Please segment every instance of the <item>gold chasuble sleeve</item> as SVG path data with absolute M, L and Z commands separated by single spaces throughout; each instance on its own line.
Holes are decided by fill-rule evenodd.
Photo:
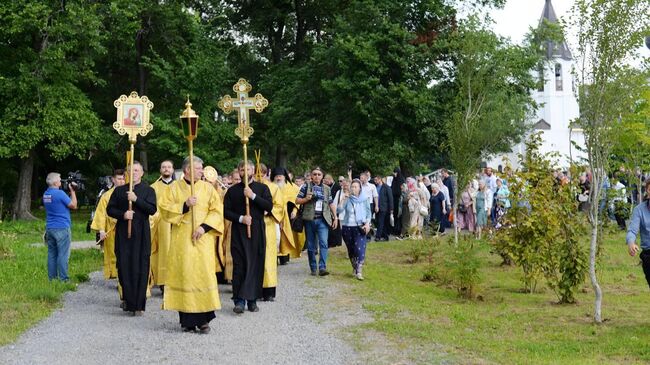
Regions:
M 276 237 L 277 229 L 276 225 L 281 221 L 283 212 L 283 200 L 281 192 L 279 188 L 276 184 L 266 181 L 264 181 L 271 193 L 273 205 L 272 211 L 264 217 L 266 246 L 263 284 L 263 288 L 269 288 L 276 287 L 278 282 L 277 277 L 277 258 L 278 252 L 277 235 Z
M 153 285 L 165 285 L 167 265 L 167 259 L 171 238 L 171 224 L 163 219 L 159 208 L 156 213 L 150 217 L 151 243 L 151 270 L 153 278 Z M 170 186 L 159 180 L 151 185 L 156 194 L 157 200 L 157 205 L 159 205 L 162 198 L 170 188 Z
M 180 311 L 187 313 L 201 313 L 221 309 L 215 272 L 216 258 L 214 243 L 218 235 L 222 235 L 224 230 L 223 207 L 219 193 L 209 183 L 202 181 L 195 182 L 195 195 L 197 199 L 197 204 L 184 212 L 184 203 L 190 196 L 190 185 L 184 179 L 171 184 L 168 190 L 160 200 L 159 207 L 163 220 L 171 223 L 171 240 L 167 262 L 167 271 L 165 285 L 165 294 L 163 298 L 163 309 Z M 192 232 L 202 224 L 208 225 L 212 229 L 195 241 L 192 240 Z M 195 216 L 195 227 L 191 227 L 193 208 Z
M 286 221 L 283 225 L 283 236 L 286 236 L 281 243 L 281 253 L 285 254 L 289 253 L 291 258 L 297 258 L 301 257 L 301 253 L 306 239 L 304 231 L 300 232 L 295 232 L 291 229 L 290 216 L 287 207 L 287 214 Z M 286 183 L 283 188 L 283 192 L 285 199 L 285 206 L 289 207 L 289 203 L 295 206 L 294 211 L 298 211 L 299 205 L 295 202 L 300 189 L 297 185 L 290 183 Z M 291 239 L 287 238 L 291 235 Z
M 91 229 L 98 232 L 103 231 L 107 233 L 106 237 L 103 242 L 104 259 L 103 268 L 103 274 L 105 279 L 117 278 L 117 262 L 115 254 L 115 230 L 116 220 L 113 218 L 108 216 L 107 209 L 108 202 L 115 188 L 111 188 L 102 195 L 98 201 L 97 206 L 91 225 Z

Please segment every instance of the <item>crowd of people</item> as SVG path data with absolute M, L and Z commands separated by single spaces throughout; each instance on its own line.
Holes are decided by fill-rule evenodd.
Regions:
M 408 239 L 422 239 L 425 232 L 443 235 L 452 227 L 475 234 L 479 239 L 484 229 L 499 229 L 511 205 L 508 181 L 513 175 L 507 173 L 499 178 L 490 167 L 484 168 L 459 192 L 448 170 L 442 169 L 425 176 L 404 176 L 398 167 L 388 176 L 363 171 L 354 177 L 351 169 L 336 180 L 319 167 L 295 176 L 283 167 L 270 168 L 244 160 L 232 172 L 220 175 L 212 166 L 205 166 L 199 157 L 183 160 L 180 174 L 175 172 L 172 160 L 160 163 L 160 176 L 151 186 L 142 180 L 145 171 L 137 161 L 123 170 L 115 170 L 112 179 L 113 186 L 99 198 L 91 227 L 96 232 L 104 253 L 103 277 L 108 280 L 117 278 L 120 308 L 134 316 L 142 316 L 153 287 L 158 287 L 163 296 L 163 309 L 178 311 L 182 331 L 210 333 L 209 323 L 221 307 L 218 284 L 232 284 L 234 313 L 259 312 L 258 301 L 274 302 L 278 283 L 278 268 L 307 251 L 309 274 L 322 277 L 328 276 L 328 249 L 345 244 L 354 278 L 362 281 L 367 245 L 373 237 L 375 242 Z M 74 186 L 70 190 L 70 197 L 60 190 L 60 174 L 50 173 L 47 178 L 48 188 L 42 197 L 47 213 L 48 274 L 50 279 L 68 280 L 67 268 L 70 251 L 70 209 L 76 209 Z M 638 251 L 632 239 L 640 230 L 643 250 L 650 249 L 649 231 L 638 206 L 629 233 L 630 255 Z M 579 191 L 576 198 L 581 209 L 586 210 L 591 179 L 588 172 L 579 175 Z M 620 193 L 608 202 L 614 207 L 627 196 L 623 179 L 612 178 L 605 187 Z M 613 208 L 611 214 L 624 230 L 626 217 Z M 567 176 L 558 170 L 554 176 L 558 184 L 567 184 Z M 650 254 L 644 254 L 648 269 L 650 274 Z

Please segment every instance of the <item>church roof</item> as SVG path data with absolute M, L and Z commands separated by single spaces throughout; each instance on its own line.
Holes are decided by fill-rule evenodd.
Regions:
M 548 59 L 557 58 L 561 58 L 567 60 L 572 60 L 572 55 L 565 41 L 559 44 L 555 42 L 551 41 L 546 41 L 546 55 Z M 554 24 L 558 24 L 559 22 L 553 7 L 551 0 L 546 0 L 543 12 L 540 20 L 540 24 L 545 18 L 549 22 Z

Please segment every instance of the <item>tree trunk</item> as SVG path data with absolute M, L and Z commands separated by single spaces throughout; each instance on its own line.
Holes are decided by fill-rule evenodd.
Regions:
M 275 167 L 282 167 L 286 168 L 287 166 L 287 153 L 285 149 L 281 146 L 277 146 L 276 149 Z
M 16 196 L 13 208 L 13 219 L 35 220 L 36 219 L 31 213 L 31 186 L 33 175 L 35 155 L 34 151 L 30 150 L 27 158 L 21 159 L 21 163 L 19 179 Z
M 599 176 L 600 173 L 595 173 L 594 171 L 600 171 L 592 168 L 592 186 L 590 193 L 591 203 L 590 212 L 591 234 L 590 250 L 589 271 L 589 275 L 595 295 L 594 310 L 594 321 L 597 323 L 602 323 L 601 304 L 602 306 L 602 291 L 596 275 L 596 264 L 598 248 L 598 234 L 600 217 L 599 212 L 600 198 L 603 180 L 603 176 Z
M 452 184 L 454 195 L 454 202 L 452 202 L 453 221 L 454 235 L 454 242 L 455 246 L 458 246 L 459 240 L 459 234 L 457 224 L 457 205 L 458 207 L 457 201 L 458 201 L 460 197 L 458 194 L 458 188 L 457 190 L 458 184 L 458 175 L 455 180 L 454 178 L 453 181 L 453 186 Z
M 637 199 L 637 204 L 641 203 L 643 200 L 643 193 L 645 190 L 642 179 L 642 174 L 639 174 L 638 180 L 637 191 L 637 195 L 638 201 Z
M 592 226 L 590 252 L 589 274 L 591 281 L 595 294 L 594 321 L 597 323 L 602 323 L 601 307 L 602 303 L 602 291 L 598 282 L 596 274 L 596 256 L 597 252 L 598 230 L 598 226 Z
M 140 146 L 142 150 L 140 151 L 139 156 L 140 154 L 139 161 L 141 164 L 144 171 L 148 172 L 148 155 L 146 149 L 146 147 L 144 143 L 143 142 Z

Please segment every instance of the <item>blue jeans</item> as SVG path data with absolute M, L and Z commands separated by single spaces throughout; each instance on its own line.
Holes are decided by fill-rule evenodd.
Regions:
M 309 263 L 310 268 L 313 273 L 317 270 L 316 257 L 317 246 L 320 254 L 318 265 L 318 270 L 325 270 L 326 266 L 328 250 L 328 233 L 329 231 L 327 222 L 323 218 L 319 218 L 312 221 L 305 221 L 305 225 L 306 239 Z M 315 243 L 318 238 L 318 246 Z
M 62 228 L 60 229 L 46 229 L 46 236 L 48 248 L 48 276 L 49 280 L 59 279 L 62 281 L 68 281 L 68 263 L 70 255 L 71 233 L 70 228 Z

